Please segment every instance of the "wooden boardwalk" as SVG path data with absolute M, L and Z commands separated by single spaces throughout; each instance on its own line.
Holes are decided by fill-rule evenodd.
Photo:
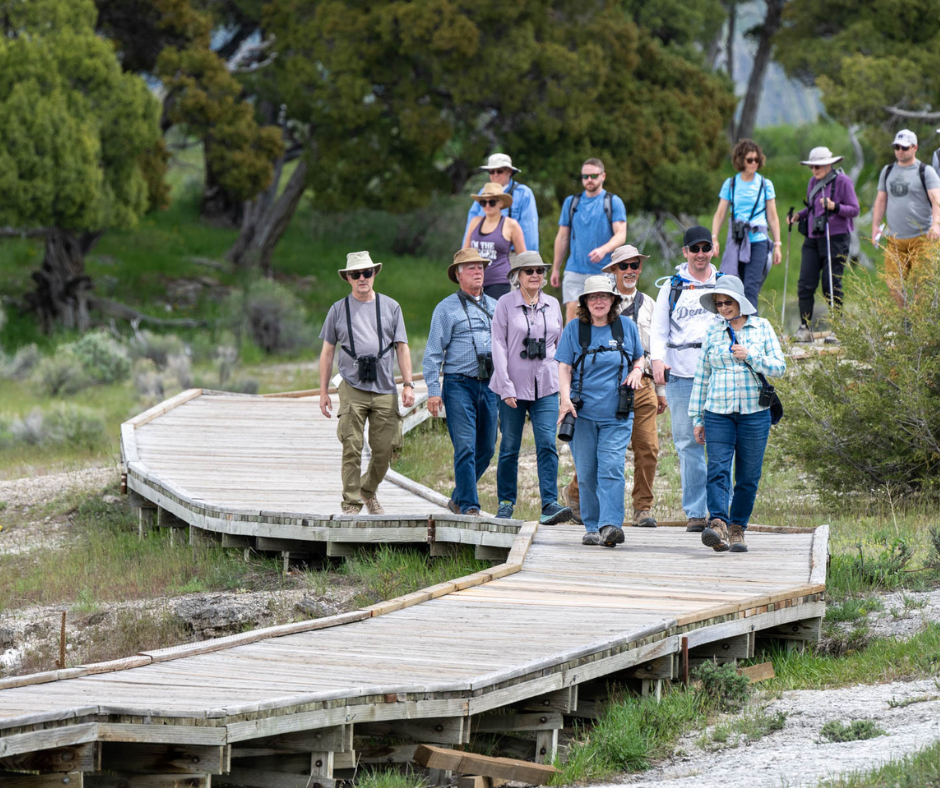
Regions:
M 565 716 L 592 716 L 603 701 L 609 681 L 633 683 L 642 691 L 654 691 L 660 681 L 679 678 L 700 660 L 752 657 L 758 636 L 801 642 L 817 638 L 824 605 L 828 528 L 792 533 L 749 533 L 749 554 L 716 554 L 681 528 L 627 529 L 625 544 L 613 550 L 580 545 L 581 526 L 515 525 L 507 562 L 480 573 L 352 613 L 137 655 L 116 662 L 0 681 L 0 781 L 27 788 L 51 785 L 157 788 L 233 784 L 272 788 L 329 788 L 357 762 L 409 760 L 415 747 L 368 748 L 367 737 L 388 736 L 420 743 L 460 746 L 476 731 L 504 731 L 529 737 L 530 756 L 544 762 L 552 757 Z M 327 540 L 336 518 L 319 517 L 320 525 L 302 525 L 271 507 L 279 498 L 233 464 L 235 502 L 226 512 L 218 508 L 227 488 L 203 468 L 182 487 L 155 428 L 138 440 L 138 461 L 151 475 L 149 480 L 212 527 L 277 528 L 324 528 Z M 217 415 L 177 407 L 173 435 L 196 433 L 198 446 Z M 267 434 L 289 435 L 293 418 L 265 403 Z M 244 399 L 210 395 L 192 398 L 230 414 L 245 406 Z M 442 529 L 456 540 L 489 532 L 457 519 Z M 222 431 L 246 437 L 260 426 L 237 423 Z M 321 509 L 317 498 L 296 496 L 290 506 Z M 310 485 L 335 498 L 336 490 L 318 481 Z M 315 452 L 297 459 L 309 474 Z M 249 464 L 265 451 L 255 441 Z M 281 443 L 266 448 L 273 462 Z M 421 497 L 422 517 L 432 511 Z M 127 456 L 130 484 L 134 458 Z

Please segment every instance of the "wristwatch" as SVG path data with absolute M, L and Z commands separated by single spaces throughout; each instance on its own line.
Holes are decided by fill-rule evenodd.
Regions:
M 407 382 L 403 382 L 402 386 L 405 387 L 410 387 L 414 390 L 415 386 L 414 382 L 409 381 Z

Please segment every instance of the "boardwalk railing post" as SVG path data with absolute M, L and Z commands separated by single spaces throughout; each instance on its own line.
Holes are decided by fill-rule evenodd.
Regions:
M 682 681 L 685 686 L 688 686 L 689 682 L 689 652 L 688 637 L 682 637 L 681 642 L 681 657 Z

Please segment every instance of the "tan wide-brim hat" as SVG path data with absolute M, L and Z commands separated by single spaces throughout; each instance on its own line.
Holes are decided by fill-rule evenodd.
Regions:
M 808 159 L 800 162 L 801 165 L 812 166 L 821 166 L 834 164 L 844 159 L 844 156 L 835 156 L 828 147 L 820 146 L 811 150 Z
M 538 251 L 530 250 L 518 254 L 510 252 L 509 256 L 510 264 L 510 268 L 507 274 L 507 279 L 515 271 L 529 267 L 540 267 L 546 270 L 549 266 L 543 261 Z
M 472 196 L 472 199 L 478 202 L 487 199 L 495 198 L 501 201 L 501 208 L 507 208 L 511 206 L 513 202 L 512 196 L 505 193 L 502 185 L 490 182 L 485 185 L 479 194 Z
M 453 262 L 448 266 L 448 275 L 452 282 L 458 283 L 457 274 L 456 270 L 458 265 L 472 263 L 482 263 L 484 268 L 490 264 L 490 261 L 482 257 L 476 249 L 469 248 L 459 250 L 454 256 Z
M 609 277 L 605 274 L 588 276 L 585 280 L 583 290 L 579 298 L 579 302 L 582 307 L 586 307 L 586 297 L 591 294 L 600 292 L 612 295 L 614 298 L 613 305 L 616 306 L 622 301 L 622 297 Z
M 338 273 L 343 280 L 347 280 L 346 274 L 351 271 L 361 270 L 370 268 L 374 268 L 376 275 L 381 270 L 383 263 L 373 263 L 369 251 L 347 253 L 347 266 L 343 269 L 339 269 Z
M 610 273 L 615 273 L 614 269 L 617 263 L 624 261 L 630 261 L 638 258 L 641 262 L 650 259 L 648 255 L 641 254 L 635 246 L 631 245 L 624 245 L 615 249 L 611 254 L 611 262 L 601 270 Z
M 482 165 L 479 169 L 488 171 L 498 169 L 507 168 L 515 172 L 521 172 L 521 170 L 513 166 L 511 157 L 506 154 L 498 153 L 490 156 L 486 164 Z

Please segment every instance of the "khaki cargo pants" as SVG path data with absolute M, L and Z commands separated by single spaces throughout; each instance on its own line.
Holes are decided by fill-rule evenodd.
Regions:
M 398 404 L 398 394 L 378 394 L 357 389 L 343 380 L 338 387 L 340 403 L 338 414 L 337 436 L 343 447 L 342 460 L 343 502 L 352 505 L 360 505 L 364 499 L 374 497 L 378 486 L 385 477 L 393 452 L 401 446 L 402 436 Z M 365 425 L 367 420 L 369 424 L 369 444 L 371 456 L 365 473 L 361 473 L 361 462 L 364 440 Z

